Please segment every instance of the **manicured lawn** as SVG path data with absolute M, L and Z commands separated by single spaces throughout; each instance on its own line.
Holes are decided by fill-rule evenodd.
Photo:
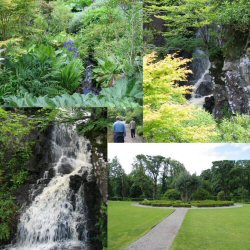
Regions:
M 154 226 L 160 222 L 174 211 L 174 209 L 148 208 L 139 207 L 131 206 L 132 202 L 109 201 L 108 206 L 108 250 L 119 250 L 123 249 L 142 236 L 147 232 Z
M 215 209 L 203 209 L 189 210 L 181 228 L 175 240 L 171 250 L 244 250 L 250 249 L 250 205 L 245 205 L 241 208 Z

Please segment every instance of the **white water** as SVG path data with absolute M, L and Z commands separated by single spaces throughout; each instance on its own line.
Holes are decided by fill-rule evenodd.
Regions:
M 199 49 L 196 49 L 195 54 L 197 56 L 201 57 L 202 59 L 203 68 L 205 64 L 205 68 L 204 71 L 201 75 L 199 79 L 197 80 L 193 86 L 193 89 L 191 97 L 189 101 L 190 103 L 200 107 L 202 108 L 206 97 L 210 96 L 212 95 L 204 96 L 197 96 L 196 92 L 200 85 L 205 79 L 206 75 L 209 74 L 209 70 L 211 66 L 211 63 L 206 53 L 203 51 Z
M 13 247 L 8 249 L 23 250 L 39 250 L 86 249 L 87 231 L 85 213 L 85 208 L 84 199 L 82 195 L 82 190 L 83 186 L 81 186 L 76 194 L 69 188 L 70 176 L 91 171 L 90 154 L 87 149 L 89 141 L 77 135 L 75 126 L 71 125 L 61 125 L 55 126 L 53 131 L 51 148 L 53 167 L 55 175 L 44 189 L 41 194 L 37 196 L 28 209 L 21 215 L 20 222 L 18 226 L 18 233 L 17 244 Z M 44 179 L 49 176 L 47 170 L 44 175 Z M 71 201 L 74 196 L 74 202 Z

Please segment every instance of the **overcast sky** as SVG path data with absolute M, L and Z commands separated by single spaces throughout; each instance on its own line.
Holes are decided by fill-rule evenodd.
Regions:
M 184 164 L 186 168 L 191 174 L 195 173 L 199 175 L 201 171 L 209 168 L 212 166 L 212 162 L 218 160 L 250 160 L 250 144 L 238 143 L 228 143 L 224 144 L 220 143 L 178 143 L 180 144 L 172 143 L 140 143 L 142 144 L 134 143 L 135 144 L 129 143 L 108 143 L 108 158 L 111 159 L 117 156 L 122 166 L 125 170 L 127 174 L 131 172 L 132 168 L 132 164 L 134 159 L 137 154 L 157 155 L 161 155 L 165 157 L 171 157 L 171 158 L 179 161 Z

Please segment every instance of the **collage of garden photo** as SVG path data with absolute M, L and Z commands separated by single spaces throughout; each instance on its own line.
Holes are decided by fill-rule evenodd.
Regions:
M 0 250 L 250 250 L 250 37 L 250 0 L 27 0 L 0 0 Z

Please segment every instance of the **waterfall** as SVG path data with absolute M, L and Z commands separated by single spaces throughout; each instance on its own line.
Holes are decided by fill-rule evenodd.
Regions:
M 90 178 L 90 173 L 92 166 L 90 162 L 89 142 L 85 138 L 78 136 L 75 125 L 64 124 L 55 125 L 52 134 L 50 151 L 51 149 L 51 160 L 53 168 L 54 176 L 40 194 L 36 196 L 32 203 L 21 216 L 18 227 L 17 242 L 15 246 L 8 249 L 25 250 L 64 250 L 74 250 L 87 249 L 87 241 L 88 233 L 86 220 L 87 220 L 82 180 L 80 178 L 78 187 L 72 189 L 71 185 L 71 181 L 74 176 Z M 48 171 L 45 171 L 43 178 L 48 178 Z
M 207 53 L 202 50 L 198 49 L 196 49 L 194 54 L 197 58 L 199 61 L 198 65 L 201 69 L 199 70 L 201 70 L 199 78 L 197 79 L 193 86 L 193 91 L 191 96 L 190 103 L 195 104 L 202 107 L 204 103 L 205 97 L 210 96 L 208 95 L 204 95 L 204 96 L 198 93 L 197 92 L 202 83 L 206 83 L 209 75 L 209 70 L 211 66 L 211 63 L 208 57 Z
M 192 63 L 193 79 L 191 82 L 192 86 L 193 84 L 193 89 L 190 101 L 190 103 L 202 107 L 204 103 L 206 97 L 211 96 L 212 92 L 212 89 L 213 85 L 209 70 L 210 70 L 211 64 L 210 60 L 209 59 L 208 52 L 207 50 L 203 50 L 199 48 L 196 48 L 194 52 L 193 57 L 194 58 Z M 204 26 L 197 31 L 196 36 L 198 39 L 209 40 L 209 36 L 207 27 L 205 26 Z

